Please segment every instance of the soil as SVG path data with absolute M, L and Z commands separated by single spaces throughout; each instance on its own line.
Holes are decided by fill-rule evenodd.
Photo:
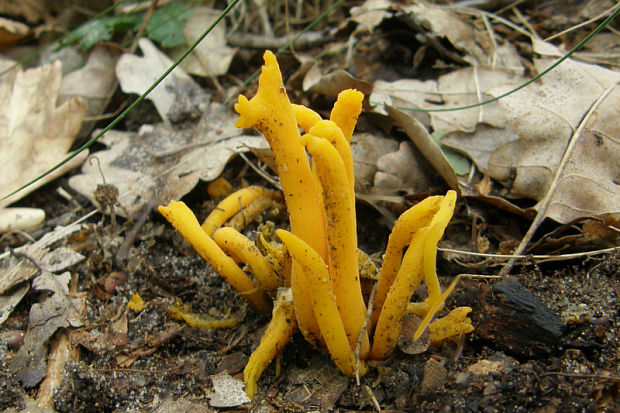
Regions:
M 312 410 L 381 411 L 614 411 L 618 406 L 618 291 L 619 255 L 577 261 L 518 268 L 512 272 L 528 292 L 541 301 L 546 311 L 561 320 L 561 337 L 524 355 L 501 338 L 478 332 L 414 356 L 397 350 L 387 361 L 375 363 L 359 384 L 341 375 L 325 352 L 311 347 L 298 332 L 282 352 L 279 378 L 272 362 L 259 381 L 259 392 L 251 403 L 236 407 L 235 411 L 308 411 Z M 114 264 L 114 252 L 132 224 L 119 219 L 116 229 L 111 227 L 109 215 L 95 218 L 86 229 L 67 243 L 88 258 L 73 269 L 79 293 L 87 299 L 86 324 L 69 335 L 79 354 L 78 360 L 66 363 L 53 408 L 61 412 L 149 411 L 177 399 L 194 408 L 207 409 L 212 376 L 223 371 L 242 380 L 242 370 L 269 319 L 255 311 L 201 259 L 161 217 L 151 213 L 125 261 Z M 464 279 L 446 305 L 450 308 L 459 305 L 471 306 L 475 326 L 481 325 L 491 306 L 493 280 Z M 25 390 L 7 366 L 17 351 L 3 339 L 0 365 L 1 385 L 0 408 L 24 408 L 28 396 L 36 398 L 36 388 Z M 234 329 L 200 330 L 171 319 L 166 310 L 179 298 L 195 312 L 225 319 L 230 314 L 242 320 Z M 389 230 L 376 224 L 380 217 L 368 207 L 360 206 L 360 243 L 370 253 L 382 251 Z M 2 327 L 2 334 L 27 330 L 30 305 L 43 298 L 31 292 Z M 200 186 L 186 199 L 200 217 L 213 208 L 213 201 L 203 201 L 204 187 Z M 126 305 L 135 292 L 147 303 L 142 311 L 131 311 Z M 443 284 L 448 285 L 454 264 L 439 260 Z M 227 171 L 230 176 L 243 176 L 244 164 L 235 160 Z M 126 331 L 115 330 L 118 320 L 126 317 Z M 286 225 L 284 213 L 276 218 L 278 226 Z M 250 225 L 245 234 L 252 237 L 257 224 Z M 68 214 L 78 218 L 79 210 Z M 95 343 L 101 336 L 105 345 Z M 67 208 L 58 204 L 57 212 Z

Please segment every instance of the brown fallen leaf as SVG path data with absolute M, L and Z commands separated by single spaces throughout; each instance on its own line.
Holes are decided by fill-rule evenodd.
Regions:
M 226 33 L 226 27 L 225 20 L 217 24 L 207 37 L 203 39 L 195 49 L 182 61 L 180 65 L 186 72 L 200 76 L 217 76 L 226 74 L 236 51 L 237 50 L 227 46 Z M 177 60 L 186 51 L 187 47 L 193 44 L 202 34 L 206 27 L 210 26 L 218 17 L 222 11 L 202 6 L 197 6 L 192 8 L 192 16 L 187 19 L 182 30 L 186 44 L 169 50 L 168 54 L 173 60 Z
M 541 82 L 501 99 L 500 103 L 508 123 L 521 139 L 503 144 L 493 151 L 489 160 L 489 176 L 509 186 L 511 196 L 529 197 L 539 201 L 545 197 L 553 181 L 557 178 L 557 185 L 543 212 L 540 203 L 534 208 L 545 215 L 563 224 L 584 216 L 616 212 L 620 211 L 620 187 L 617 180 L 620 175 L 620 119 L 617 115 L 617 109 L 620 105 L 620 73 L 597 66 L 583 63 L 568 59 L 545 76 Z M 547 56 L 535 61 L 537 71 L 542 71 L 554 62 L 559 53 L 553 46 L 536 40 L 533 47 L 538 53 Z M 581 125 L 584 130 L 576 137 L 575 145 L 560 176 L 555 176 L 569 141 Z M 583 118 L 604 93 L 609 93 L 598 105 L 590 117 Z M 492 89 L 491 94 L 498 96 L 507 91 L 508 87 Z
M 17 21 L 12 20 L 0 17 L 0 50 L 4 50 L 4 49 L 13 45 L 18 42 L 22 39 L 30 34 L 30 28 L 26 25 Z
M 36 23 L 49 13 L 48 8 L 49 4 L 44 0 L 13 1 L 3 0 L 0 3 L 0 14 L 16 17 L 24 17 L 28 23 Z
M 361 91 L 365 96 L 369 96 L 372 90 L 372 84 L 363 80 L 358 79 L 343 70 L 337 70 L 328 74 L 322 74 L 320 67 L 316 65 L 306 73 L 303 82 L 303 90 L 306 91 L 317 93 L 336 98 L 340 92 L 346 89 L 355 89 Z
M 378 170 L 377 162 L 380 157 L 388 153 L 392 153 L 398 149 L 398 142 L 393 139 L 386 138 L 375 134 L 367 133 L 353 134 L 351 142 L 351 149 L 354 165 L 355 187 L 356 193 L 367 193 L 371 191 L 374 183 L 375 175 Z
M 59 93 L 59 102 L 61 103 L 75 97 L 79 97 L 86 103 L 86 109 L 85 116 L 92 117 L 102 114 L 116 89 L 117 82 L 114 69 L 119 53 L 117 49 L 103 45 L 98 45 L 93 48 L 90 53 L 86 64 L 82 67 L 69 73 L 63 77 Z M 86 136 L 92 129 L 95 123 L 95 119 L 83 123 L 79 136 Z
M 57 107 L 57 98 L 61 82 L 61 71 L 60 62 L 42 66 L 24 71 L 15 68 L 0 78 L 0 164 L 0 196 L 6 196 L 12 191 L 32 180 L 65 158 L 78 133 L 84 114 L 84 102 L 78 98 L 73 98 Z M 83 162 L 88 153 L 84 152 L 52 174 L 48 175 L 22 191 L 0 201 L 0 209 L 16 201 Z M 4 61 L 0 66 L 0 70 L 7 68 L 13 63 Z
M 405 112 L 388 106 L 387 110 L 391 118 L 395 121 L 396 125 L 402 129 L 416 146 L 426 159 L 446 182 L 450 188 L 459 191 L 457 177 L 452 167 L 444 155 L 439 147 L 431 137 L 425 127 L 414 117 Z
M 68 286 L 71 276 L 68 271 L 57 276 L 47 271 L 43 272 L 33 283 L 33 287 L 40 291 L 52 291 L 53 295 L 42 302 L 33 304 L 30 309 L 28 330 L 24 339 L 24 343 L 15 356 L 9 363 L 9 368 L 27 388 L 34 387 L 45 377 L 46 371 L 47 342 L 59 328 L 71 326 L 77 327 L 83 324 L 82 313 L 85 303 L 83 299 L 70 297 Z
M 231 110 L 220 104 L 212 103 L 210 112 L 204 115 L 200 123 L 187 129 L 174 129 L 163 124 L 155 125 L 144 125 L 138 133 L 111 130 L 99 140 L 110 149 L 96 153 L 99 162 L 85 162 L 82 168 L 82 174 L 70 178 L 69 185 L 97 205 L 94 192 L 103 181 L 117 187 L 119 191 L 118 201 L 124 208 L 117 208 L 116 213 L 125 217 L 125 210 L 134 220 L 144 208 L 167 202 L 171 199 L 179 199 L 194 188 L 199 180 L 211 181 L 219 176 L 229 159 L 241 152 L 246 152 L 253 148 L 268 148 L 265 140 L 257 136 L 242 135 L 243 130 L 233 127 L 237 117 Z
M 436 184 L 436 178 L 433 174 L 433 169 L 428 163 L 424 157 L 415 147 L 412 142 L 401 142 L 397 151 L 383 155 L 378 159 L 377 164 L 378 170 L 375 175 L 373 193 L 387 195 L 393 194 L 402 191 L 406 193 L 423 194 L 430 192 L 432 187 Z
M 153 102 L 164 122 L 178 122 L 188 119 L 198 119 L 208 105 L 208 97 L 193 79 L 181 68 L 177 67 L 146 97 Z M 116 74 L 122 90 L 127 93 L 142 94 L 173 64 L 172 60 L 162 52 L 147 38 L 140 38 L 138 43 L 143 55 L 123 54 L 119 59 L 116 66 Z

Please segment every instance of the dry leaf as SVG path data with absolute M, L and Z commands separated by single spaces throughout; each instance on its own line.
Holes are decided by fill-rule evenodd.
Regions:
M 458 70 L 442 76 L 438 80 L 438 91 L 442 98 L 445 108 L 453 108 L 467 106 L 490 100 L 493 96 L 487 92 L 500 85 L 508 87 L 515 87 L 525 81 L 522 77 L 503 71 L 473 67 Z M 484 123 L 499 128 L 504 127 L 505 123 L 504 115 L 498 103 L 495 102 L 470 109 L 441 112 L 432 112 L 431 117 L 432 126 L 435 131 L 447 132 L 454 131 L 473 132 L 478 123 Z
M 390 139 L 368 133 L 362 133 L 358 134 L 354 134 L 351 140 L 351 151 L 354 164 L 355 188 L 356 193 L 368 193 L 373 186 L 375 175 L 378 169 L 377 164 L 378 159 L 385 154 L 393 152 L 398 149 L 398 143 L 394 139 Z
M 25 387 L 34 387 L 45 377 L 46 369 L 47 342 L 54 333 L 60 328 L 71 326 L 78 327 L 83 324 L 82 314 L 85 303 L 82 298 L 73 298 L 68 295 L 68 284 L 71 278 L 70 273 L 66 272 L 57 276 L 44 270 L 33 284 L 34 289 L 52 291 L 53 295 L 41 303 L 34 303 L 30 308 L 28 330 L 24 339 L 24 343 L 15 356 L 9 363 L 9 369 L 15 374 Z
M 458 132 L 452 132 L 443 136 L 440 142 L 448 147 L 466 155 L 475 163 L 477 168 L 481 171 L 488 171 L 489 167 L 489 160 L 493 151 L 503 144 L 513 141 L 518 140 L 519 136 L 510 128 L 496 128 L 483 124 L 478 124 L 474 133 Z
M 474 27 L 459 16 L 447 8 L 420 1 L 402 8 L 416 21 L 418 25 L 429 30 L 429 34 L 434 36 L 448 39 L 453 46 L 460 51 L 469 55 L 464 59 L 473 64 L 480 63 L 484 63 L 488 57 L 486 52 L 480 44 L 482 38 L 488 41 L 488 35 L 486 38 Z
M 195 75 L 204 76 L 217 76 L 226 74 L 236 50 L 227 46 L 226 35 L 226 28 L 225 19 L 217 24 L 207 37 L 203 39 L 193 51 L 181 62 L 180 66 L 187 72 Z M 207 26 L 208 28 L 218 17 L 222 11 L 202 6 L 197 6 L 192 9 L 192 16 L 187 19 L 182 30 L 186 43 L 186 45 L 174 48 L 169 51 L 169 55 L 173 60 L 177 60 L 186 51 L 187 47 L 193 44 L 202 34 Z
M 190 76 L 177 66 L 147 97 L 153 102 L 158 112 L 164 121 L 176 122 L 188 119 L 198 119 L 207 106 L 208 97 Z M 122 90 L 127 93 L 143 94 L 174 62 L 163 53 L 149 40 L 145 38 L 140 38 L 138 44 L 144 56 L 140 56 L 129 54 L 125 54 L 120 57 L 116 66 L 116 73 Z
M 411 142 L 401 142 L 398 151 L 386 154 L 380 157 L 377 162 L 378 171 L 375 175 L 375 179 L 373 193 L 382 194 L 393 194 L 400 191 L 408 193 L 428 193 L 430 189 L 436 183 L 436 177 L 432 174 L 433 169 Z
M 210 376 L 213 383 L 213 391 L 206 395 L 210 400 L 209 404 L 213 407 L 225 408 L 234 407 L 247 403 L 251 401 L 247 396 L 244 390 L 244 384 L 243 382 L 232 377 L 225 372 Z
M 389 0 L 367 0 L 360 6 L 352 7 L 350 11 L 351 15 L 351 20 L 359 24 L 358 31 L 365 31 L 372 32 L 376 26 L 380 24 L 385 18 L 391 17 L 393 13 L 388 11 L 390 8 L 393 2 Z
M 563 172 L 545 215 L 561 223 L 565 223 L 584 216 L 616 212 L 620 209 L 620 187 L 617 180 L 620 175 L 620 121 L 616 111 L 620 104 L 620 73 L 569 59 L 542 78 L 542 82 L 503 98 L 500 103 L 508 122 L 521 139 L 499 146 L 492 154 L 489 161 L 489 175 L 498 181 L 508 185 L 512 195 L 540 200 L 546 195 L 569 140 L 597 99 L 609 88 L 614 88 L 587 122 L 584 132 L 577 139 L 577 143 Z M 534 47 L 538 53 L 555 56 L 560 53 L 551 45 L 535 40 Z M 548 68 L 556 59 L 546 57 L 535 61 L 538 72 Z M 509 87 L 500 87 L 491 91 L 496 96 L 508 91 Z
M 83 99 L 86 105 L 86 116 L 91 117 L 102 114 L 116 88 L 116 79 L 114 68 L 120 52 L 115 49 L 102 45 L 98 45 L 93 48 L 85 65 L 79 69 L 71 72 L 63 77 L 59 94 L 59 102 L 63 102 L 77 96 Z M 91 130 L 95 123 L 94 119 L 93 121 L 84 122 L 79 134 L 81 136 L 86 136 Z
M 452 167 L 437 144 L 431 137 L 423 125 L 415 118 L 400 110 L 391 107 L 387 107 L 388 113 L 398 126 L 403 130 L 416 146 L 426 159 L 430 163 L 446 182 L 450 188 L 459 191 L 457 177 Z
M 442 103 L 442 99 L 437 88 L 437 84 L 436 80 L 421 81 L 413 79 L 402 79 L 390 82 L 379 80 L 375 81 L 372 93 L 369 98 L 370 105 L 374 107 L 375 112 L 387 115 L 385 107 L 392 106 L 402 110 L 406 109 L 431 109 L 435 108 Z M 417 111 L 409 111 L 410 115 L 414 117 L 427 127 L 430 126 L 430 114 L 425 112 Z
M 369 96 L 372 90 L 372 83 L 357 79 L 343 70 L 337 70 L 329 74 L 323 75 L 319 66 L 315 64 L 307 73 L 303 81 L 303 91 L 318 93 L 335 98 L 336 98 L 340 92 L 346 89 L 355 89 L 361 91 L 365 96 Z
M 26 25 L 22 23 L 1 17 L 0 18 L 0 50 L 2 50 L 13 45 L 18 42 L 22 39 L 30 34 L 30 28 Z
M 425 113 L 421 111 L 407 111 L 407 109 L 426 109 L 430 110 L 455 108 L 476 104 L 490 99 L 494 97 L 487 92 L 500 85 L 517 85 L 525 80 L 521 77 L 505 71 L 473 67 L 458 70 L 442 76 L 436 81 L 430 80 L 425 82 L 409 79 L 403 79 L 392 82 L 377 81 L 370 97 L 370 103 L 378 113 L 385 113 L 385 106 L 390 105 L 407 112 L 428 127 L 429 119 L 434 131 L 446 133 L 454 131 L 473 132 L 478 123 L 484 123 L 499 128 L 503 128 L 506 122 L 502 111 L 498 103 L 493 103 L 471 109 L 450 111 L 444 111 Z
M 190 129 L 176 129 L 163 125 L 144 125 L 138 133 L 114 131 L 109 131 L 99 140 L 110 149 L 96 153 L 99 162 L 87 162 L 83 164 L 82 173 L 69 179 L 69 185 L 96 204 L 94 192 L 103 181 L 99 166 L 107 184 L 115 185 L 119 191 L 118 200 L 124 209 L 116 208 L 116 213 L 125 217 L 125 210 L 135 219 L 144 208 L 167 202 L 171 199 L 179 199 L 194 188 L 199 179 L 209 181 L 217 178 L 230 158 L 241 152 L 246 152 L 253 148 L 267 148 L 266 140 L 257 136 L 241 135 L 243 131 L 234 127 L 237 116 L 224 106 L 213 102 L 211 112 L 203 117 L 199 125 Z
M 42 209 L 34 208 L 24 208 L 20 207 L 18 208 L 0 208 L 0 233 L 2 233 L 17 230 L 22 230 L 27 231 L 35 228 L 45 220 L 45 213 Z
M 48 12 L 48 6 L 45 0 L 12 1 L 10 0 L 0 0 L 0 14 L 5 15 L 9 15 L 15 17 L 24 17 L 28 23 L 35 23 L 42 19 Z
M 5 294 L 22 282 L 30 280 L 39 271 L 31 262 L 26 259 L 15 256 L 18 255 L 26 256 L 37 262 L 45 261 L 49 263 L 54 263 L 51 269 L 55 271 L 62 271 L 77 262 L 76 259 L 82 256 L 74 252 L 70 254 L 71 258 L 67 259 L 58 260 L 55 251 L 49 251 L 50 247 L 59 241 L 64 239 L 70 235 L 83 229 L 83 224 L 73 224 L 66 227 L 58 227 L 53 231 L 46 234 L 37 241 L 15 249 L 15 255 L 9 257 L 5 255 L 2 268 L 2 273 L 0 273 L 0 294 Z M 0 306 L 0 326 L 3 320 L 2 306 Z M 49 254 L 52 258 L 44 258 Z M 49 271 L 51 268 L 44 268 Z
M 56 102 L 61 81 L 61 68 L 58 62 L 52 65 L 46 65 L 24 71 L 14 69 L 0 78 L 0 195 L 4 196 L 38 176 L 65 158 L 80 128 L 84 113 L 84 103 L 78 98 L 73 98 L 57 107 Z M 20 199 L 26 195 L 83 162 L 87 154 L 83 153 L 55 172 L 40 180 L 21 192 L 0 201 L 0 207 L 4 207 Z M 7 68 L 10 64 L 5 62 L 1 69 Z

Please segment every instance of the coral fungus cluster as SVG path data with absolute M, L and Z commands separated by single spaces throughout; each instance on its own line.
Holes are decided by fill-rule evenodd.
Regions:
M 160 206 L 159 210 L 208 263 L 259 311 L 268 313 L 274 300 L 272 319 L 256 351 L 252 354 L 244 372 L 247 393 L 251 397 L 255 394 L 257 381 L 268 364 L 281 350 L 298 327 L 307 340 L 317 346 L 326 347 L 338 368 L 349 377 L 362 376 L 367 370 L 366 360 L 385 359 L 395 348 L 403 316 L 408 312 L 424 318 L 414 337 L 419 337 L 427 326 L 433 342 L 474 330 L 467 315 L 471 309 L 464 307 L 455 309 L 445 317 L 431 322 L 455 284 L 442 292 L 435 271 L 436 247 L 452 215 L 456 199 L 455 191 L 450 191 L 444 196 L 429 197 L 404 213 L 398 220 L 389 239 L 373 301 L 362 294 L 358 259 L 353 164 L 349 143 L 362 106 L 363 95 L 354 89 L 341 92 L 328 120 L 323 120 L 319 114 L 303 106 L 290 104 L 275 56 L 266 51 L 257 94 L 250 100 L 241 95 L 235 109 L 241 116 L 236 125 L 243 128 L 256 127 L 268 141 L 274 156 L 290 220 L 290 231 L 277 230 L 276 234 L 282 244 L 273 246 L 260 237 L 256 245 L 235 229 L 223 226 L 235 215 L 251 209 L 256 213 L 265 209 L 279 194 L 259 187 L 244 188 L 222 201 L 201 226 L 190 210 L 181 202 L 171 201 L 167 207 Z M 429 296 L 421 303 L 409 303 L 413 292 L 423 280 Z M 237 263 L 247 264 L 251 278 Z M 258 201 L 262 206 L 252 208 Z

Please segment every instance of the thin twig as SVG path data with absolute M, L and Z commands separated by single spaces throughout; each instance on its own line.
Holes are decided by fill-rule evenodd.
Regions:
M 462 255 L 466 255 L 496 259 L 523 259 L 546 260 L 565 260 L 608 253 L 620 251 L 620 246 L 619 246 L 597 250 L 563 254 L 555 255 L 538 255 L 516 254 L 504 254 L 482 253 L 438 247 L 438 251 Z

